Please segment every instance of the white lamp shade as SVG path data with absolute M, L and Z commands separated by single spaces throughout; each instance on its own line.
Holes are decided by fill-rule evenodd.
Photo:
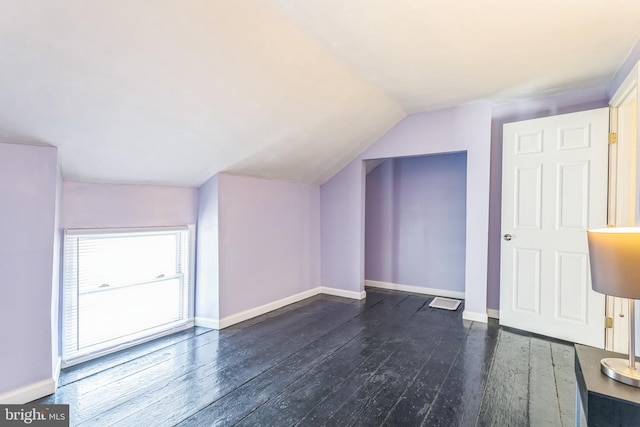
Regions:
M 640 299 L 640 228 L 607 228 L 587 231 L 592 284 L 593 290 L 603 294 L 626 298 Z

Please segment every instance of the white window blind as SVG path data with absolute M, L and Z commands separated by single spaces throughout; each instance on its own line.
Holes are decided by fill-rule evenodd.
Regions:
M 65 230 L 64 246 L 63 323 L 62 357 L 66 366 L 105 352 L 185 324 L 190 320 L 190 275 L 191 249 L 189 228 L 185 226 L 176 228 L 107 230 Z

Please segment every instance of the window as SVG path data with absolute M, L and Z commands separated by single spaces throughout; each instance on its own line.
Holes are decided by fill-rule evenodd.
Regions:
M 190 326 L 191 314 L 191 253 L 190 230 L 186 226 L 177 228 L 113 230 L 65 230 L 64 247 L 63 328 L 62 359 L 67 366 L 182 327 Z

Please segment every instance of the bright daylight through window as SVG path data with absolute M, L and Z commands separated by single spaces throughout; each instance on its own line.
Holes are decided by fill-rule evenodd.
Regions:
M 64 242 L 63 327 L 63 363 L 69 365 L 171 330 L 187 326 L 190 321 L 190 270 L 191 256 L 190 229 L 186 227 L 121 230 L 66 230 Z

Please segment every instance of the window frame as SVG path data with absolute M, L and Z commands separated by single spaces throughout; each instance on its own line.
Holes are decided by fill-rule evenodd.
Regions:
M 195 323 L 195 294 L 196 238 L 195 225 L 170 226 L 101 228 L 63 228 L 63 237 L 61 241 L 61 273 L 60 285 L 61 289 L 60 308 L 60 345 L 61 367 L 63 368 L 71 366 L 124 349 L 128 348 L 177 332 L 194 327 Z M 74 287 L 77 299 L 78 285 L 67 285 L 68 264 L 67 239 L 74 239 L 80 236 L 119 235 L 151 234 L 166 232 L 182 232 L 187 231 L 188 271 L 186 280 L 187 294 L 187 302 L 186 319 L 173 322 L 166 328 L 159 326 L 152 329 L 152 333 L 137 332 L 129 335 L 132 339 L 109 346 L 95 350 L 65 357 L 65 339 L 70 328 L 78 328 L 77 319 L 75 327 L 67 324 L 67 308 L 70 286 Z M 76 304 L 75 311 L 79 310 Z

